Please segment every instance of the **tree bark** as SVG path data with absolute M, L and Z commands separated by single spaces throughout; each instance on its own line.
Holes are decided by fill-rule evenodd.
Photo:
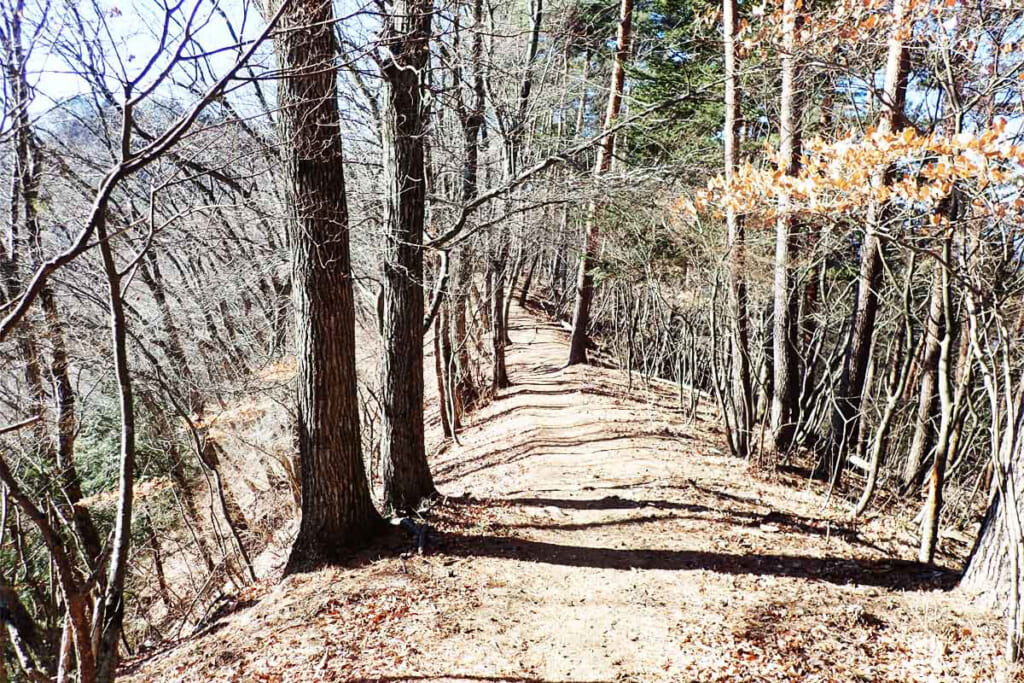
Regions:
M 452 299 L 448 298 L 442 306 L 440 317 L 441 321 L 440 336 L 440 349 L 445 396 L 447 400 L 444 409 L 448 415 L 450 425 L 454 436 L 462 427 L 460 409 L 458 403 L 456 387 L 457 375 L 457 357 L 452 345 L 453 332 L 452 325 Z
M 5 624 L 0 620 L 0 683 L 8 683 L 7 668 L 6 658 L 5 656 L 7 647 L 6 643 L 7 629 Z
M 924 511 L 918 559 L 923 563 L 932 563 L 937 546 L 941 514 L 943 503 L 943 492 L 954 405 L 950 369 L 951 327 L 949 320 L 951 314 L 950 291 L 950 274 L 939 264 L 935 264 L 940 274 L 939 287 L 942 336 L 938 343 L 939 348 L 935 376 L 940 402 L 940 427 L 929 479 L 929 491 Z M 952 237 L 946 237 L 943 249 L 943 260 L 950 263 Z
M 526 308 L 529 293 L 536 268 L 540 259 L 540 253 L 538 253 L 533 256 L 525 277 L 519 296 L 519 304 L 521 308 Z
M 438 395 L 440 420 L 444 437 L 451 438 L 453 434 L 449 412 L 449 403 L 447 398 L 446 381 L 447 366 L 442 347 L 442 338 L 445 332 L 447 314 L 443 307 L 435 319 L 432 340 L 434 356 L 434 365 Z
M 356 384 L 354 295 L 350 257 L 347 207 L 334 60 L 336 52 L 332 5 L 322 0 L 292 0 L 281 19 L 282 24 L 274 45 L 284 74 L 278 87 L 282 140 L 290 187 L 291 211 L 292 282 L 295 311 L 297 378 L 297 417 L 302 505 L 301 524 L 286 567 L 286 574 L 345 559 L 353 548 L 366 543 L 384 525 L 373 505 L 360 451 L 360 427 Z M 422 315 L 416 320 L 417 330 L 422 323 Z
M 909 490 L 919 482 L 921 477 L 921 466 L 935 442 L 935 431 L 934 418 L 938 406 L 937 381 L 941 337 L 943 333 L 943 276 L 941 264 L 936 263 L 932 281 L 928 317 L 925 328 L 925 346 L 923 356 L 914 434 L 902 474 L 902 486 Z
M 399 0 L 384 21 L 382 40 L 386 55 L 382 68 L 384 109 L 382 115 L 383 126 L 385 206 L 383 356 L 381 455 L 385 510 L 398 515 L 418 509 L 424 500 L 437 493 L 425 455 L 423 415 L 424 390 L 423 369 L 424 268 L 422 247 L 426 191 L 426 170 L 424 160 L 425 123 L 420 78 L 428 60 L 432 0 Z
M 97 231 L 104 268 L 107 276 L 112 345 L 121 420 L 120 460 L 118 484 L 118 501 L 111 555 L 107 572 L 107 580 L 100 617 L 92 626 L 100 631 L 96 655 L 96 682 L 111 683 L 116 675 L 125 608 L 124 586 L 127 574 L 127 564 L 131 541 L 132 513 L 134 494 L 135 446 L 135 419 L 133 389 L 127 354 L 127 329 L 121 285 L 122 278 L 117 268 L 111 244 L 106 235 L 105 221 L 101 221 Z M 130 112 L 124 115 L 130 121 Z
M 734 455 L 745 458 L 749 455 L 751 430 L 753 422 L 753 403 L 750 364 L 746 281 L 744 273 L 745 249 L 745 236 L 742 221 L 733 208 L 726 208 L 726 223 L 729 252 L 728 259 L 729 299 L 732 327 L 730 338 L 733 364 L 732 382 L 733 428 L 730 445 Z M 738 30 L 738 10 L 736 0 L 723 0 L 725 75 L 724 169 L 726 182 L 730 183 L 738 168 L 739 146 L 738 132 L 740 111 L 736 34 Z
M 470 58 L 472 70 L 472 102 L 460 118 L 463 133 L 464 155 L 462 170 L 462 201 L 467 204 L 476 198 L 478 190 L 479 154 L 481 128 L 484 122 L 485 88 L 483 58 L 483 0 L 474 0 L 473 7 L 474 27 Z M 467 309 L 471 302 L 470 297 L 473 282 L 475 259 L 470 242 L 463 247 L 459 260 L 456 292 L 452 303 L 453 321 L 457 359 L 457 375 L 454 400 L 454 421 L 459 422 L 463 411 L 473 405 L 479 396 L 473 379 L 467 322 Z M 458 96 L 461 103 L 461 89 Z
M 504 283 L 508 257 L 508 244 L 502 239 L 502 245 L 497 247 L 498 253 L 491 265 L 494 281 L 491 295 L 492 309 L 491 339 L 493 352 L 492 359 L 492 393 L 496 396 L 498 391 L 511 385 L 507 372 L 505 354 L 506 336 L 504 299 L 505 293 Z
M 599 208 L 597 202 L 591 201 L 588 207 L 584 248 L 579 261 L 572 330 L 567 366 L 587 362 L 587 332 L 590 322 L 590 309 L 593 297 L 593 268 L 598 255 L 600 232 L 598 216 Z M 611 169 L 614 153 L 615 135 L 608 132 L 615 124 L 620 112 L 625 76 L 625 65 L 631 52 L 633 0 L 621 0 L 615 59 L 612 71 L 609 97 L 603 125 L 604 135 L 598 148 L 598 154 L 594 172 L 595 178 L 605 174 Z
M 992 499 L 984 517 L 980 531 L 961 580 L 961 586 L 980 595 L 987 605 L 995 609 L 1006 610 L 1008 643 L 1007 656 L 1012 661 L 1017 659 L 1024 644 L 1024 629 L 1021 622 L 1024 617 L 1024 538 L 1021 521 L 1024 517 L 1024 478 L 1020 473 L 1024 467 L 1024 439 L 1020 439 L 1018 434 L 1015 451 L 1011 454 L 1002 453 L 998 444 L 992 447 L 995 470 L 996 494 Z M 1010 423 L 1007 429 L 1020 430 L 1020 418 L 1024 415 L 1024 375 L 1022 375 L 1014 402 L 1018 408 L 1005 416 Z
M 858 441 L 861 402 L 878 306 L 878 292 L 882 276 L 881 244 L 878 234 L 887 220 L 889 211 L 887 206 L 872 202 L 868 210 L 867 224 L 862 245 L 857 297 L 839 386 L 832 418 L 832 482 L 837 485 L 841 479 L 849 447 Z M 893 28 L 889 36 L 882 98 L 884 109 L 878 128 L 881 133 L 895 132 L 902 127 L 909 66 L 909 53 L 905 47 L 903 32 L 907 8 L 907 0 L 893 0 Z M 886 173 L 882 172 L 872 179 L 873 184 L 881 185 L 889 181 Z
M 784 188 L 779 197 L 779 217 L 776 222 L 776 243 L 773 300 L 774 325 L 773 336 L 773 384 L 774 392 L 771 410 L 771 447 L 767 449 L 767 469 L 773 471 L 777 467 L 779 454 L 791 447 L 794 431 L 798 396 L 797 373 L 798 369 L 794 282 L 791 263 L 796 246 L 794 238 L 794 218 L 791 213 L 791 198 Z M 782 79 L 779 158 L 781 171 L 787 176 L 794 177 L 799 171 L 801 151 L 801 96 L 797 82 L 796 47 L 797 0 L 785 0 L 783 7 L 783 34 Z

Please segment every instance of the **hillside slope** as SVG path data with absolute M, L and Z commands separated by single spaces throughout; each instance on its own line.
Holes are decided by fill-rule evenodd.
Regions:
M 132 681 L 750 681 L 851 681 L 1012 680 L 1000 659 L 1000 624 L 994 616 L 977 611 L 954 589 L 955 574 L 893 559 L 913 556 L 904 534 L 881 517 L 853 525 L 839 508 L 826 506 L 824 492 L 793 476 L 769 484 L 749 477 L 744 465 L 719 451 L 721 436 L 709 411 L 692 423 L 675 411 L 672 387 L 626 392 L 626 379 L 618 371 L 594 367 L 560 369 L 567 345 L 564 331 L 516 307 L 512 318 L 509 364 L 513 386 L 476 414 L 455 445 L 434 456 L 433 467 L 446 502 L 431 514 L 427 552 L 417 556 L 409 539 L 398 534 L 356 558 L 350 566 L 261 584 L 227 608 L 206 631 L 172 648 L 130 663 L 125 675 Z

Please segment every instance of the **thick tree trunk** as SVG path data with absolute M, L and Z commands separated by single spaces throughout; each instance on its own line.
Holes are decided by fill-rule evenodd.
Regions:
M 373 505 L 360 452 L 360 426 L 356 384 L 354 297 L 348 231 L 348 219 L 334 62 L 336 52 L 332 5 L 321 0 L 293 0 L 283 16 L 275 47 L 284 76 L 278 88 L 284 158 L 289 176 L 292 207 L 292 284 L 296 318 L 297 404 L 302 510 L 300 527 L 285 570 L 290 573 L 345 559 L 353 547 L 364 544 L 384 525 Z M 416 321 L 417 331 L 422 323 L 422 315 Z
M 773 334 L 773 384 L 774 392 L 771 410 L 771 447 L 765 451 L 768 457 L 767 470 L 776 469 L 779 454 L 790 447 L 794 433 L 798 393 L 798 369 L 794 282 L 791 262 L 795 248 L 794 225 L 789 194 L 783 190 L 779 197 L 779 217 L 776 223 L 776 243 L 773 300 L 774 325 Z M 801 96 L 797 82 L 796 45 L 797 0 L 785 0 L 783 8 L 783 37 L 780 133 L 780 170 L 790 177 L 795 176 L 799 170 L 801 152 Z
M 382 38 L 388 57 L 382 67 L 384 109 L 382 113 L 383 129 L 385 206 L 383 356 L 381 456 L 385 509 L 391 513 L 404 513 L 418 509 L 436 491 L 425 455 L 423 412 L 424 395 L 422 326 L 424 314 L 422 239 L 425 213 L 426 183 L 424 156 L 425 125 L 420 79 L 428 59 L 432 3 L 428 0 L 399 0 L 385 19 Z
M 591 201 L 588 207 L 584 247 L 579 261 L 572 330 L 567 365 L 586 363 L 587 330 L 590 323 L 590 309 L 593 297 L 593 277 L 592 270 L 598 256 L 600 236 L 597 202 Z M 614 153 L 615 135 L 609 131 L 615 124 L 620 112 L 625 76 L 625 66 L 631 51 L 633 0 L 621 0 L 619 23 L 617 34 L 615 60 L 612 71 L 609 97 L 603 125 L 604 136 L 598 148 L 598 155 L 594 172 L 595 176 L 605 175 L 610 169 Z
M 1020 441 L 1011 465 L 995 476 L 1002 478 L 998 485 L 997 494 L 990 504 L 982 523 L 981 530 L 960 583 L 968 590 L 981 596 L 989 608 L 1007 611 L 1009 644 L 1008 653 L 1013 659 L 1014 651 L 1020 651 L 1024 634 L 1021 623 L 1024 607 L 1024 550 L 1021 534 L 1021 521 L 1024 517 L 1024 457 L 1024 441 Z

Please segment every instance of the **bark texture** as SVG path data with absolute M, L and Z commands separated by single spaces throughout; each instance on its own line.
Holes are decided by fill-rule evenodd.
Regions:
M 862 245 L 857 297 L 839 386 L 837 390 L 832 420 L 833 482 L 838 483 L 843 473 L 847 453 L 859 438 L 860 408 L 872 343 L 879 299 L 878 294 L 882 276 L 881 246 L 879 232 L 888 220 L 889 211 L 886 205 L 873 202 L 868 210 L 867 224 Z M 906 48 L 903 31 L 907 10 L 907 0 L 895 0 L 892 9 L 894 27 L 889 36 L 882 97 L 883 110 L 878 128 L 880 132 L 898 131 L 902 127 L 909 66 L 909 54 Z M 871 181 L 879 185 L 888 182 L 887 174 L 881 173 Z
M 931 289 L 928 316 L 925 331 L 925 344 L 921 372 L 915 428 L 908 456 L 902 475 L 902 485 L 908 489 L 918 484 L 921 478 L 921 467 L 935 443 L 935 430 L 934 419 L 938 404 L 937 380 L 941 338 L 943 333 L 942 325 L 943 311 L 943 288 L 942 267 L 936 263 Z
M 726 210 L 726 222 L 729 251 L 728 259 L 729 303 L 732 326 L 730 341 L 733 368 L 732 379 L 733 433 L 730 445 L 735 455 L 746 458 L 749 454 L 753 409 L 749 348 L 749 328 L 746 284 L 743 272 L 745 235 L 741 219 L 731 207 Z M 724 0 L 723 5 L 725 79 L 724 168 L 726 183 L 730 182 L 738 167 L 739 93 L 736 35 L 738 29 L 737 0 Z
M 356 384 L 354 306 L 342 148 L 333 61 L 336 53 L 332 5 L 322 0 L 294 0 L 285 13 L 275 46 L 280 65 L 286 71 L 278 90 L 285 158 L 289 175 L 293 217 L 291 241 L 296 334 L 298 436 L 302 501 L 302 522 L 285 571 L 293 572 L 344 559 L 352 548 L 367 541 L 383 522 L 373 506 L 360 451 L 360 431 Z
M 1024 480 L 1019 473 L 1024 465 L 1024 445 L 1017 449 L 1015 460 L 1010 471 L 1018 474 L 1005 477 L 984 518 L 981 530 L 961 581 L 961 585 L 971 591 L 980 594 L 988 607 L 1008 611 L 1008 617 L 1017 623 L 1010 626 L 1010 639 L 1017 639 L 1016 648 L 1020 649 L 1021 627 L 1020 622 L 1024 609 L 1024 588 L 1020 570 L 1024 565 L 1024 549 L 1021 544 L 1021 521 L 1024 517 Z
M 774 326 L 773 347 L 774 392 L 771 409 L 771 427 L 772 447 L 767 450 L 769 469 L 774 470 L 778 460 L 778 454 L 791 446 L 795 426 L 796 404 L 798 398 L 796 312 L 792 261 L 796 247 L 794 218 L 789 213 L 791 202 L 788 193 L 782 192 L 779 198 L 779 218 L 776 223 L 776 241 L 773 301 Z M 801 96 L 797 81 L 796 48 L 797 0 L 785 0 L 783 8 L 783 39 L 780 132 L 780 170 L 788 176 L 795 176 L 799 170 L 801 151 Z
M 600 233 L 598 216 L 599 208 L 596 202 L 591 202 L 588 208 L 584 248 L 579 262 L 571 338 L 567 366 L 586 362 L 587 329 L 590 322 L 590 309 L 593 297 L 593 268 L 598 256 Z M 633 0 L 621 0 L 616 43 L 616 54 L 611 76 L 610 92 L 603 126 L 604 136 L 598 148 L 598 155 L 594 172 L 596 176 L 604 175 L 610 170 L 614 154 L 615 135 L 608 132 L 615 124 L 620 112 L 625 75 L 625 66 L 631 51 Z
M 381 451 L 385 509 L 398 514 L 415 510 L 436 491 L 425 455 L 423 414 L 424 391 L 423 366 L 424 272 L 422 247 L 426 191 L 426 174 L 424 148 L 425 120 L 420 79 L 428 58 L 432 4 L 430 0 L 397 1 L 385 20 L 382 37 L 385 59 L 382 66 L 384 110 L 382 114 L 384 157 L 384 213 L 383 358 Z

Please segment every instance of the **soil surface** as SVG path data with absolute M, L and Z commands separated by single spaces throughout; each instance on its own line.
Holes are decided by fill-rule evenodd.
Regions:
M 971 681 L 1019 680 L 1002 662 L 1001 621 L 955 590 L 957 558 L 943 556 L 948 568 L 928 568 L 900 558 L 913 558 L 912 535 L 887 515 L 850 521 L 849 504 L 794 471 L 768 483 L 751 475 L 745 464 L 723 453 L 724 443 L 707 397 L 693 419 L 678 410 L 678 392 L 672 384 L 632 382 L 618 370 L 593 366 L 563 369 L 568 335 L 554 323 L 514 306 L 508 362 L 512 386 L 471 416 L 458 441 L 434 455 L 432 465 L 443 500 L 425 519 L 430 528 L 424 554 L 417 554 L 413 538 L 399 531 L 342 567 L 277 581 L 273 575 L 223 607 L 201 632 L 167 649 L 143 654 L 126 665 L 128 681 Z

